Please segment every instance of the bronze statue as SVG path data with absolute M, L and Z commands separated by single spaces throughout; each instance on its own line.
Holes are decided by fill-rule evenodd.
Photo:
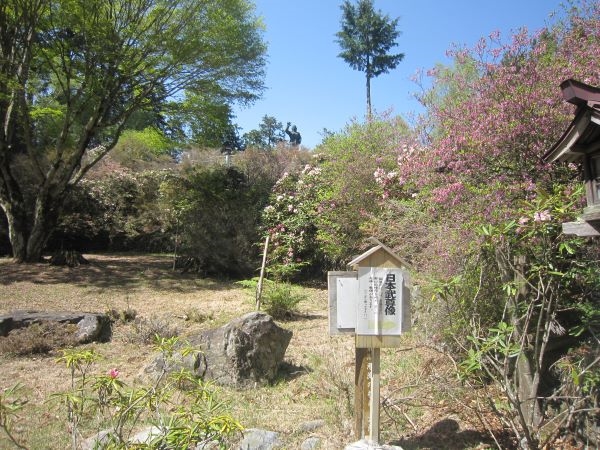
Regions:
M 301 136 L 299 132 L 298 133 L 297 128 L 295 125 L 291 127 L 291 131 L 290 128 L 291 122 L 288 122 L 285 131 L 288 135 L 290 139 L 290 145 L 295 146 L 300 145 L 301 141 Z

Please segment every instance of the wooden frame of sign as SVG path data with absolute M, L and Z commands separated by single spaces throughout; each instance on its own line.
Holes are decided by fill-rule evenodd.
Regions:
M 380 348 L 393 348 L 401 346 L 401 335 L 355 335 L 355 435 L 358 440 L 368 436 L 370 441 L 377 444 L 380 436 L 379 426 L 380 408 Z M 355 258 L 348 264 L 357 273 L 362 268 L 397 269 L 405 269 L 410 266 L 395 254 L 392 250 L 374 238 L 370 239 L 376 246 Z M 410 315 L 410 303 L 405 309 Z M 410 325 L 410 317 L 406 317 L 406 323 Z M 369 366 L 371 366 L 371 376 L 369 379 Z M 409 291 L 406 299 L 409 303 Z

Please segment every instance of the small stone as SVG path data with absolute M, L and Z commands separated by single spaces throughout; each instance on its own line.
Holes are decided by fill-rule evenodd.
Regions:
M 321 440 L 320 438 L 316 437 L 308 437 L 301 445 L 301 450 L 316 450 L 320 448 Z
M 129 442 L 133 444 L 148 444 L 154 439 L 162 435 L 163 433 L 160 428 L 155 426 L 151 426 L 142 430 L 137 433 L 131 438 Z
M 299 425 L 298 430 L 302 432 L 312 432 L 318 429 L 323 427 L 325 425 L 325 421 L 321 419 L 317 419 L 319 420 L 314 420 L 305 422 Z
M 365 439 L 361 440 L 351 444 L 347 445 L 344 450 L 403 450 L 401 447 L 392 445 L 382 445 L 374 443 L 372 441 Z
M 271 431 L 258 429 L 248 429 L 245 430 L 243 439 L 237 448 L 239 450 L 269 450 L 281 448 L 282 444 L 279 438 L 279 433 Z
M 102 448 L 107 445 L 111 442 L 111 437 L 114 434 L 112 430 L 102 430 L 95 435 L 88 438 L 84 440 L 81 444 L 81 450 L 92 450 Z

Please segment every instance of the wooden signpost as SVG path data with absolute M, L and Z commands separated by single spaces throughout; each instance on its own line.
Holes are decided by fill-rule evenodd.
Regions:
M 328 272 L 329 311 L 329 329 L 331 335 L 350 334 L 355 336 L 355 433 L 357 439 L 365 439 L 374 444 L 379 444 L 380 369 L 380 349 L 400 346 L 400 335 L 410 329 L 410 296 L 407 264 L 390 249 L 376 239 L 371 238 L 376 245 L 347 264 L 353 270 L 344 272 Z

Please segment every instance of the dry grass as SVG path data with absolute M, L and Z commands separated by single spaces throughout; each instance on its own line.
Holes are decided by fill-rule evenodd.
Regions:
M 16 310 L 111 312 L 116 318 L 112 342 L 89 345 L 105 357 L 95 366 L 95 373 L 105 373 L 112 367 L 118 368 L 125 381 L 132 384 L 144 366 L 153 358 L 151 347 L 130 338 L 135 321 L 160 321 L 178 330 L 181 336 L 221 325 L 254 309 L 254 301 L 236 284 L 203 279 L 171 271 L 171 259 L 161 256 L 85 255 L 91 264 L 72 269 L 43 264 L 14 265 L 8 260 L 0 260 L 0 315 Z M 262 428 L 280 432 L 286 449 L 297 449 L 309 435 L 321 437 L 321 449 L 340 449 L 353 440 L 354 342 L 350 336 L 331 337 L 327 334 L 327 289 L 305 288 L 308 298 L 299 305 L 301 315 L 279 325 L 294 331 L 280 379 L 272 386 L 243 391 L 222 388 L 219 397 L 230 401 L 232 415 L 248 428 Z M 439 390 L 428 385 L 428 380 L 444 375 L 447 364 L 427 348 L 408 350 L 388 349 L 383 352 L 382 391 L 382 441 L 397 443 L 407 450 L 421 448 L 476 448 L 481 438 L 480 431 L 463 428 L 470 422 L 440 397 Z M 69 449 L 69 436 L 64 408 L 47 401 L 51 394 L 68 389 L 70 378 L 67 369 L 55 361 L 57 354 L 50 353 L 46 355 L 0 356 L 0 391 L 20 382 L 22 395 L 28 402 L 14 424 L 15 434 L 30 449 Z M 449 420 L 457 424 L 436 444 L 425 440 L 435 440 L 435 425 Z M 326 425 L 313 431 L 301 430 L 301 423 L 323 419 Z M 0 449 L 12 447 L 0 432 Z

